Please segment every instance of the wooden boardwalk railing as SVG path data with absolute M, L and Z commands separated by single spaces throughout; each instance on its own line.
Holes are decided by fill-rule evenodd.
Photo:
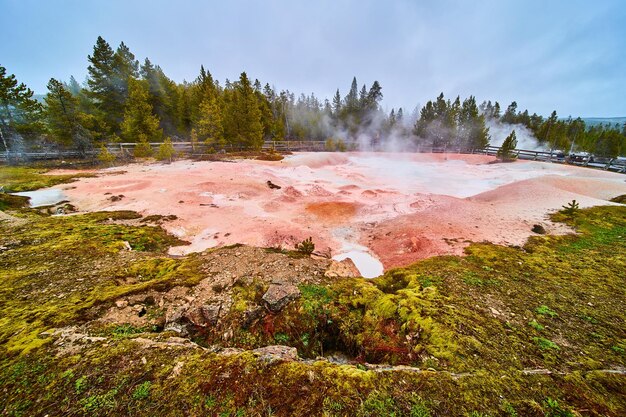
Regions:
M 589 161 L 579 162 L 569 161 L 553 152 L 532 150 L 516 149 L 512 152 L 518 159 L 559 163 L 567 163 L 623 173 L 626 173 L 626 160 L 622 158 L 595 158 L 593 163 Z M 9 152 L 0 152 L 0 161 L 9 159 L 21 161 L 36 160 L 73 159 L 85 157 L 95 157 L 99 151 L 93 150 L 83 153 L 72 150 L 58 151 Z M 325 141 L 265 141 L 262 146 L 262 150 L 268 151 L 273 150 L 280 152 L 292 151 L 301 152 L 317 152 L 329 150 Z M 500 148 L 495 146 L 488 146 L 484 148 L 473 149 L 445 146 L 447 147 L 426 147 L 422 146 L 412 150 L 412 152 L 425 153 L 450 153 L 496 155 Z M 182 154 L 190 156 L 201 156 L 216 151 L 212 146 L 202 143 L 182 142 L 173 142 L 174 150 Z M 105 146 L 110 152 L 118 156 L 132 156 L 136 143 L 122 142 L 120 143 L 110 143 Z M 219 152 L 231 152 L 246 150 L 241 147 L 226 145 Z M 359 150 L 358 142 L 344 142 L 343 145 L 346 150 Z M 155 152 L 161 143 L 150 143 Z M 370 150 L 377 151 L 384 150 L 373 145 Z

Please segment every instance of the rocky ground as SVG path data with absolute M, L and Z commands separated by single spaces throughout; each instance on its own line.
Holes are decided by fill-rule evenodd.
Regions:
M 473 242 L 462 256 L 433 257 L 369 280 L 361 278 L 351 262 L 334 262 L 322 253 L 309 255 L 287 248 L 232 245 L 183 256 L 169 255 L 170 248 L 186 243 L 161 228 L 177 219 L 169 216 L 143 216 L 127 210 L 78 214 L 65 205 L 35 209 L 20 208 L 25 201 L 0 194 L 0 357 L 0 414 L 5 415 L 74 415 L 349 416 L 620 416 L 626 414 L 626 321 L 625 316 L 626 210 L 622 204 L 553 214 L 549 221 L 576 231 L 577 235 L 533 237 L 520 248 Z

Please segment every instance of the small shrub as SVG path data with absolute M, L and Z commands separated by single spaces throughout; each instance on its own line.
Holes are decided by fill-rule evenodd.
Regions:
M 517 158 L 513 153 L 517 145 L 515 130 L 513 130 L 510 135 L 506 138 L 497 153 L 497 159 L 506 162 L 513 161 Z
M 362 405 L 360 415 L 373 417 L 384 416 L 394 417 L 399 416 L 396 404 L 393 398 L 379 393 L 371 393 Z
M 61 374 L 61 378 L 66 379 L 72 379 L 74 376 L 73 370 L 69 369 L 68 369 Z
M 217 402 L 216 397 L 210 394 L 206 396 L 205 403 L 205 407 L 210 409 L 216 406 Z
M 85 376 L 83 376 L 81 377 L 75 381 L 75 391 L 78 395 L 79 394 L 85 391 L 87 387 L 87 380 Z
M 136 400 L 142 400 L 148 398 L 150 395 L 151 383 L 150 381 L 146 381 L 136 387 L 132 394 L 132 398 Z
M 547 306 L 546 305 L 542 305 L 535 309 L 537 314 L 543 315 L 544 316 L 548 316 L 552 318 L 556 317 L 559 315 L 558 314 Z
M 118 338 L 122 338 L 130 336 L 144 332 L 144 328 L 137 328 L 129 324 L 125 324 L 114 327 L 112 331 L 113 336 Z
M 512 404 L 505 400 L 502 405 L 503 411 L 510 417 L 518 417 L 518 414 Z
M 329 397 L 325 397 L 323 401 L 323 411 L 327 413 L 330 412 L 339 412 L 343 410 L 344 406 L 342 403 L 335 401 L 331 398 Z
M 577 214 L 579 210 L 579 204 L 575 199 L 566 205 L 562 206 L 563 210 L 561 211 L 565 214 L 569 216 L 573 216 Z
M 560 350 L 559 346 L 557 344 L 550 340 L 544 338 L 538 337 L 534 337 L 533 340 L 538 346 L 541 350 Z
M 113 154 L 103 145 L 101 147 L 97 157 L 99 161 L 106 165 L 111 165 L 115 160 L 116 158 L 117 157 Z
M 412 402 L 414 402 L 413 403 L 411 407 L 409 416 L 412 417 L 430 417 L 432 416 L 429 409 L 428 408 L 424 402 L 419 398 L 414 398 Z
M 535 320 L 533 320 L 529 322 L 528 325 L 538 331 L 540 331 L 544 329 L 544 326 L 539 323 Z
M 146 135 L 140 134 L 139 142 L 135 146 L 133 153 L 136 158 L 150 157 L 153 152 L 151 145 L 148 143 Z
M 545 404 L 546 411 L 545 416 L 548 417 L 574 417 L 574 414 L 569 410 L 562 407 L 558 402 L 558 401 L 547 397 Z
M 310 237 L 295 245 L 295 248 L 298 252 L 309 255 L 313 253 L 315 249 L 315 245 L 312 241 L 312 237 Z
M 84 410 L 88 412 L 94 412 L 100 409 L 107 408 L 113 408 L 116 403 L 114 398 L 118 392 L 116 389 L 113 389 L 101 395 L 93 395 L 81 400 L 80 403 Z
M 160 161 L 167 161 L 171 162 L 176 153 L 170 138 L 166 138 L 164 142 L 160 144 L 157 152 L 156 159 Z
M 276 333 L 274 336 L 275 341 L 280 344 L 285 345 L 289 342 L 289 337 L 287 334 L 283 333 Z
M 191 133 L 190 138 L 192 149 L 192 153 L 196 153 L 195 152 L 199 142 L 196 129 L 195 128 L 191 130 Z
M 625 349 L 620 346 L 616 345 L 615 345 L 610 348 L 616 353 L 622 355 L 626 352 Z

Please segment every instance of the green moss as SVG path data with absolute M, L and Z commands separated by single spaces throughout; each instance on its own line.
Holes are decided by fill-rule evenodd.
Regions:
M 113 212 L 57 217 L 43 216 L 26 210 L 19 215 L 26 221 L 17 225 L 0 224 L 0 246 L 9 247 L 0 260 L 0 269 L 6 272 L 0 282 L 0 295 L 5 301 L 0 304 L 0 343 L 10 350 L 28 351 L 41 347 L 50 340 L 40 335 L 44 330 L 88 319 L 91 308 L 124 295 L 152 288 L 165 288 L 177 285 L 189 285 L 199 282 L 202 276 L 195 257 L 174 260 L 157 257 L 171 245 L 182 243 L 157 227 L 132 227 L 109 223 L 113 220 L 137 217 L 136 213 Z M 126 252 L 124 241 L 144 252 Z
M 537 345 L 540 349 L 545 350 L 551 350 L 549 349 L 560 350 L 559 346 L 555 343 L 547 339 L 540 337 L 533 337 L 533 340 Z
M 547 398 L 545 402 L 546 413 L 546 417 L 574 417 L 574 415 L 571 411 L 566 408 L 562 407 L 556 399 Z
M 224 357 L 196 348 L 174 345 L 166 349 L 144 348 L 132 337 L 144 329 L 116 326 L 103 333 L 107 341 L 80 344 L 80 352 L 56 357 L 57 337 L 41 333 L 49 328 L 89 322 L 100 316 L 116 297 L 152 289 L 166 290 L 175 285 L 193 285 L 205 276 L 201 256 L 170 259 L 164 252 L 174 241 L 158 228 L 135 228 L 113 224 L 107 219 L 132 215 L 111 213 L 63 218 L 41 216 L 28 211 L 16 213 L 29 223 L 21 226 L 0 224 L 0 245 L 9 248 L 1 255 L 0 320 L 0 382 L 6 398 L 0 405 L 5 415 L 179 415 L 182 409 L 188 415 L 385 415 L 408 416 L 449 415 L 556 415 L 585 409 L 589 415 L 619 416 L 626 413 L 623 375 L 603 371 L 626 366 L 623 306 L 626 299 L 623 272 L 626 268 L 626 207 L 599 207 L 580 211 L 573 219 L 561 219 L 579 230 L 579 236 L 542 236 L 531 239 L 523 249 L 472 243 L 465 257 L 436 257 L 388 273 L 377 279 L 337 279 L 299 286 L 302 296 L 278 313 L 265 313 L 246 330 L 239 327 L 246 308 L 260 305 L 266 283 L 243 279 L 232 288 L 235 306 L 225 319 L 226 326 L 204 336 L 219 346 L 257 347 L 278 342 L 295 346 L 308 362 L 262 362 L 248 352 Z M 338 350 L 354 361 L 350 364 L 339 365 L 314 358 Z M 410 370 L 371 370 L 367 362 L 413 365 Z M 140 242 L 143 235 L 149 239 L 144 251 L 122 249 L 119 241 Z M 164 344 L 172 334 L 144 332 L 140 337 Z M 548 375 L 526 373 L 527 368 L 554 371 Z M 232 328 L 235 336 L 225 341 L 221 335 Z
M 537 314 L 553 318 L 558 316 L 558 314 L 547 306 L 545 305 L 541 305 L 534 310 Z
M 93 174 L 78 173 L 69 175 L 43 175 L 47 170 L 43 169 L 23 167 L 5 166 L 0 166 L 0 186 L 4 187 L 4 192 L 19 192 L 35 190 L 40 188 L 44 188 L 59 184 L 70 182 L 77 178 L 84 177 L 91 177 Z
M 132 398 L 136 400 L 144 400 L 150 397 L 151 383 L 150 381 L 145 381 L 139 385 L 134 389 L 132 394 Z
M 25 197 L 8 194 L 0 192 L 0 211 L 5 211 L 8 209 L 16 209 L 29 206 L 29 198 Z

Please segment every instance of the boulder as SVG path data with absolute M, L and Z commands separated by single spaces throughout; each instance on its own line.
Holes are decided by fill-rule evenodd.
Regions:
M 324 274 L 327 277 L 333 278 L 336 277 L 360 277 L 361 273 L 350 258 L 347 258 L 341 261 L 337 261 L 333 260 L 328 268 Z
M 254 306 L 256 307 L 248 308 L 244 313 L 244 317 L 242 323 L 242 327 L 245 329 L 249 328 L 252 324 L 262 317 L 264 312 L 266 311 L 264 307 L 258 306 Z
M 227 314 L 233 301 L 228 297 L 228 298 L 221 300 L 215 300 L 211 303 L 189 308 L 184 314 L 183 317 L 184 318 L 195 326 L 204 327 L 217 325 L 220 318 Z
M 220 317 L 222 310 L 222 303 L 217 304 L 209 304 L 201 306 L 200 309 L 201 314 L 206 323 L 212 325 L 216 325 Z
M 539 224 L 535 224 L 532 228 L 532 232 L 539 234 L 546 234 L 547 232 L 543 225 Z
M 298 298 L 301 294 L 299 290 L 295 285 L 288 283 L 272 283 L 262 298 L 265 302 L 269 310 L 273 312 L 278 312 L 290 302 Z

